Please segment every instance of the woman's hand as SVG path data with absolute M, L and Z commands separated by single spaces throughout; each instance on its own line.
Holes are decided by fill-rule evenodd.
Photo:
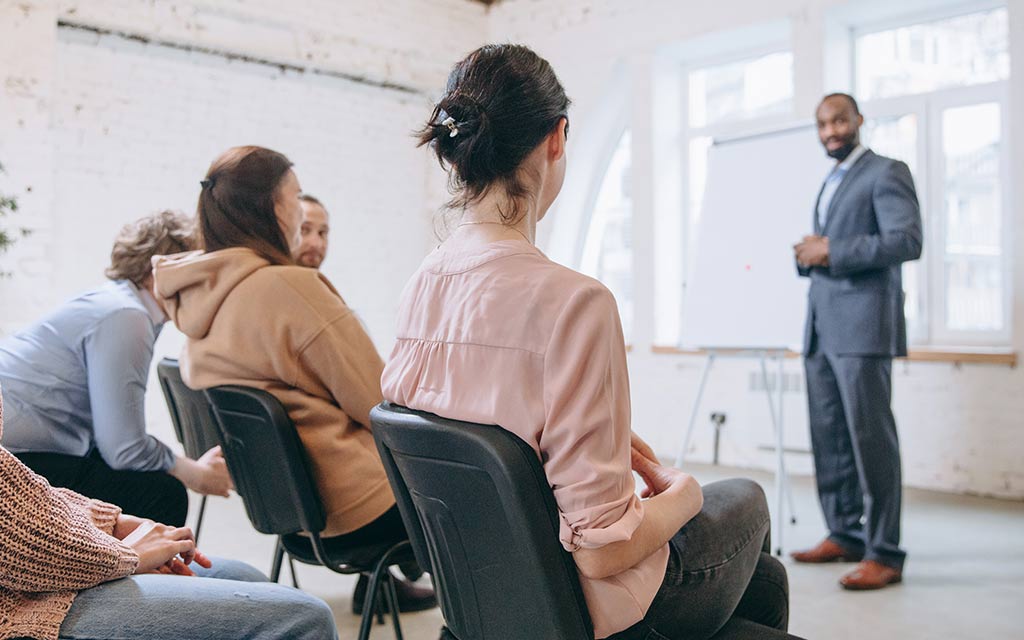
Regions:
M 172 527 L 144 519 L 135 529 L 123 539 L 124 543 L 135 550 L 139 557 L 139 563 L 136 569 L 136 574 L 160 572 L 162 567 L 166 567 L 174 574 L 193 575 L 187 565 L 198 558 L 201 564 L 209 564 L 209 560 L 202 554 L 196 551 L 193 532 L 187 527 Z
M 700 511 L 703 501 L 702 491 L 699 484 L 691 475 L 674 468 L 654 463 L 633 448 L 631 460 L 632 467 L 641 477 L 646 485 L 644 493 L 649 496 L 655 496 L 664 493 L 679 493 L 687 503 L 694 503 L 698 504 L 696 511 Z
M 656 465 L 661 465 L 660 461 L 650 446 L 634 432 L 631 431 L 631 454 L 638 454 Z M 642 498 L 648 498 L 655 495 L 649 484 L 643 488 L 640 494 Z
M 649 445 L 634 432 L 631 431 L 631 440 L 630 442 L 631 448 L 639 453 L 644 457 L 655 464 L 661 464 L 653 450 Z
M 177 558 L 172 558 L 168 563 L 155 570 L 155 573 L 170 575 L 195 576 L 195 575 L 189 566 Z M 196 549 L 193 562 L 205 568 L 211 568 L 212 562 L 201 552 Z

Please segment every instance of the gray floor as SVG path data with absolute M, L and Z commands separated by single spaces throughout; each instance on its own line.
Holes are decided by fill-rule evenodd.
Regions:
M 916 490 L 905 491 L 904 542 L 909 554 L 904 583 L 878 592 L 850 593 L 839 589 L 837 581 L 850 565 L 805 566 L 786 561 L 791 583 L 791 632 L 809 639 L 938 640 L 1024 639 L 1024 503 L 956 496 Z M 268 571 L 274 540 L 254 532 L 248 524 L 241 501 L 235 495 L 230 499 L 211 498 L 199 546 L 209 554 L 240 558 Z M 334 610 L 342 640 L 355 637 L 359 619 L 348 611 L 355 579 L 304 565 L 297 570 L 301 586 L 327 601 Z M 810 478 L 794 478 L 793 488 L 799 522 L 785 531 L 785 548 L 789 550 L 816 543 L 824 531 Z M 439 610 L 402 616 L 404 636 L 410 640 L 436 640 L 442 620 Z M 696 465 L 690 470 L 703 483 L 735 475 L 754 477 L 771 492 L 771 475 Z M 394 638 L 389 627 L 376 627 L 370 638 L 381 640 Z

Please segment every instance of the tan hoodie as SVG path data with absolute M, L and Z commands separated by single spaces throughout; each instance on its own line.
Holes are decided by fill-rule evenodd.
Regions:
M 233 248 L 207 253 L 199 251 L 153 258 L 155 288 L 173 322 L 188 337 L 180 362 L 183 380 L 194 390 L 232 384 L 265 389 L 281 401 L 293 422 L 310 458 L 327 516 L 326 537 L 349 533 L 375 520 L 395 503 L 370 431 L 369 410 L 382 400 L 380 384 L 383 362 L 359 321 L 327 279 L 313 268 L 273 265 L 248 248 Z

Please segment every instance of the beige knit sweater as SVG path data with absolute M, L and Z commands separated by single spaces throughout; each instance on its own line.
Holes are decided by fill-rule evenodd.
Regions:
M 82 496 L 66 489 L 52 488 L 45 479 L 35 474 L 4 448 L 0 447 L 0 640 L 22 637 L 50 640 L 57 640 L 60 627 L 78 591 L 134 573 L 139 560 L 135 551 L 110 535 L 121 512 L 118 507 Z M 0 437 L 2 437 L 3 405 L 0 395 Z

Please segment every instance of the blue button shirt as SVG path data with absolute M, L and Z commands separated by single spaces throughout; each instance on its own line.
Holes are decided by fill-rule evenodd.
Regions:
M 175 456 L 167 446 L 145 432 L 144 398 L 155 343 L 166 317 L 150 293 L 125 280 L 114 281 L 71 300 L 34 325 L 0 340 L 0 378 L 4 399 L 3 445 L 12 452 L 51 452 L 84 457 L 96 449 L 111 468 L 144 471 L 166 471 L 174 465 Z
M 829 174 L 826 179 L 819 198 L 817 212 L 819 227 L 823 229 L 827 222 L 828 212 L 831 202 L 843 179 L 849 170 L 863 155 L 868 149 L 858 144 L 843 162 L 837 164 Z

